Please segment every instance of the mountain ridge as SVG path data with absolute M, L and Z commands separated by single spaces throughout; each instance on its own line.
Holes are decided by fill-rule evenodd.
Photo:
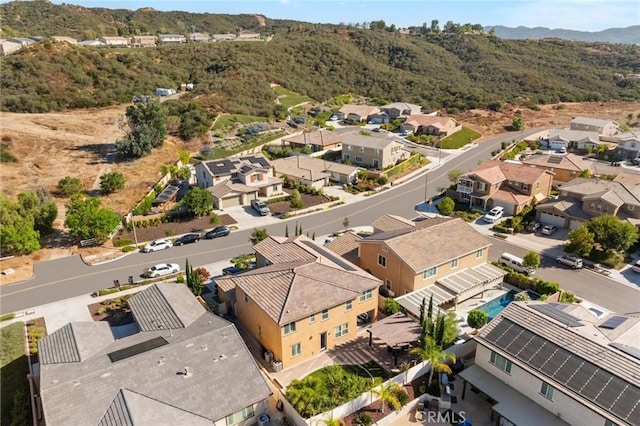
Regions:
M 485 26 L 483 31 L 488 32 L 494 29 L 496 37 L 507 39 L 535 39 L 554 38 L 577 41 L 590 42 L 602 42 L 628 44 L 640 44 L 640 25 L 627 27 L 613 28 L 593 32 L 563 29 L 551 29 L 547 27 L 528 27 L 524 26 L 512 27 L 500 25 L 493 26 Z

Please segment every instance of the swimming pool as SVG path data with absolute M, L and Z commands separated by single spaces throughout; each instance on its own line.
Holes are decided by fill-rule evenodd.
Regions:
M 499 298 L 493 300 L 477 308 L 487 313 L 489 317 L 489 321 L 493 320 L 496 317 L 514 300 L 515 296 L 518 292 L 511 290 Z M 528 292 L 531 300 L 536 300 L 538 297 L 538 295 L 529 291 Z

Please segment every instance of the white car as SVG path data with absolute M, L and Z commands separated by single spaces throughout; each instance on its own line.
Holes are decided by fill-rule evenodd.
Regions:
M 504 212 L 504 208 L 499 206 L 492 208 L 488 213 L 486 213 L 484 217 L 484 221 L 488 223 L 493 223 L 497 221 L 503 217 Z
M 177 274 L 180 270 L 180 265 L 173 263 L 165 263 L 161 264 L 158 264 L 146 269 L 143 274 L 145 277 L 152 278 L 158 277 L 171 274 Z
M 171 241 L 162 239 L 160 240 L 156 240 L 152 241 L 142 249 L 143 254 L 144 253 L 154 252 L 156 251 L 168 249 L 172 247 L 173 245 Z
M 635 262 L 631 268 L 632 271 L 638 273 L 640 273 L 640 260 L 639 260 Z

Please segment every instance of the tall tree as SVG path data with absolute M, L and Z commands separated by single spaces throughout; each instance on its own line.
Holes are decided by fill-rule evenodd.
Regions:
M 442 346 L 444 337 L 445 329 L 445 318 L 443 314 L 439 313 L 437 319 L 436 331 L 436 335 L 435 339 L 437 345 Z
M 76 194 L 67 205 L 67 212 L 65 221 L 65 225 L 69 228 L 71 235 L 80 239 L 86 239 L 95 238 L 102 242 L 106 240 L 108 236 L 115 228 L 119 224 L 121 219 L 118 214 L 106 208 L 102 208 L 100 199 L 84 195 Z
M 422 361 L 430 363 L 430 369 L 428 383 L 429 387 L 433 381 L 433 377 L 434 373 L 442 373 L 451 374 L 452 372 L 448 363 L 455 363 L 456 359 L 455 354 L 444 352 L 441 347 L 437 345 L 433 339 L 427 338 L 422 346 L 411 349 L 410 353 L 419 356 Z
M 398 382 L 392 381 L 388 381 L 387 384 L 382 386 L 378 389 L 373 391 L 378 395 L 381 403 L 380 408 L 381 413 L 385 413 L 385 408 L 388 404 L 393 410 L 397 410 L 401 408 L 401 403 L 398 397 L 398 393 L 402 390 L 402 386 Z
M 426 300 L 425 296 L 424 298 L 423 296 L 422 301 L 420 306 L 419 315 L 419 320 L 420 324 L 423 324 L 425 320 Z
M 39 239 L 40 233 L 35 229 L 34 222 L 34 218 L 30 215 L 26 215 L 22 214 L 20 204 L 4 196 L 0 195 L 0 248 L 2 256 L 11 255 L 22 255 L 29 254 L 40 249 Z
M 579 256 L 586 257 L 591 253 L 595 242 L 595 237 L 593 233 L 589 231 L 587 225 L 583 225 L 568 233 L 568 238 L 569 242 L 566 246 L 566 251 L 570 253 L 574 253 Z
M 129 106 L 126 111 L 127 134 L 125 138 L 116 142 L 116 148 L 119 154 L 125 157 L 134 158 L 139 158 L 149 154 L 153 148 L 161 147 L 167 134 L 165 111 L 161 104 L 156 102 L 141 102 L 133 106 Z
M 182 203 L 190 214 L 197 217 L 207 216 L 213 209 L 213 197 L 210 191 L 204 188 L 194 187 L 189 190 L 183 198 Z
M 623 222 L 614 216 L 608 215 L 602 215 L 594 218 L 588 221 L 586 225 L 588 230 L 594 235 L 594 241 L 601 246 L 604 251 L 615 250 L 621 252 L 625 251 L 637 241 L 639 236 L 637 228 L 629 222 Z

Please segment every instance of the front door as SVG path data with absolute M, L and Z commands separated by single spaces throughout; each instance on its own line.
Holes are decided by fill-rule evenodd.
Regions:
M 323 351 L 327 349 L 327 332 L 322 332 L 320 335 L 320 351 Z

